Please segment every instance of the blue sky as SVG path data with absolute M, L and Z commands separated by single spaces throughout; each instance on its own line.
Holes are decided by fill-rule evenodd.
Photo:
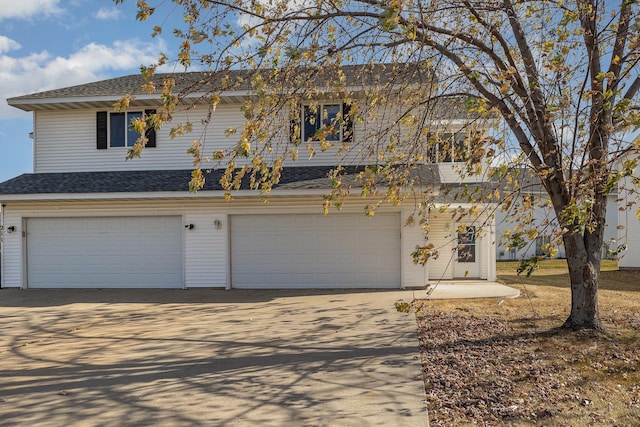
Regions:
M 27 137 L 32 128 L 32 115 L 7 105 L 6 98 L 50 89 L 64 87 L 139 72 L 140 65 L 153 63 L 160 51 L 171 55 L 172 35 L 150 38 L 153 25 L 161 24 L 168 16 L 155 16 L 150 22 L 140 23 L 135 20 L 135 0 L 127 0 L 117 7 L 112 0 L 0 0 L 0 175 L 0 182 L 25 172 L 32 172 L 32 141 Z M 176 15 L 169 16 L 169 20 L 181 18 Z

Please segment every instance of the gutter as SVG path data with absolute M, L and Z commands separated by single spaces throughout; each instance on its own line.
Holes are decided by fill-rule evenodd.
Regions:
M 121 200 L 132 199 L 200 199 L 215 198 L 224 199 L 227 192 L 223 190 L 214 190 L 210 191 L 200 191 L 196 193 L 190 193 L 186 191 L 181 191 L 175 192 L 171 191 L 147 192 L 115 192 L 93 193 L 46 193 L 24 194 L 8 194 L 0 195 L 0 202 L 11 201 L 41 201 L 64 200 L 108 200 L 117 199 Z M 269 194 L 264 195 L 252 190 L 237 190 L 230 193 L 232 198 L 289 197 L 314 196 L 323 196 L 331 189 L 296 189 L 294 190 L 272 190 Z
M 23 194 L 8 194 L 0 195 L 0 202 L 4 203 L 8 201 L 49 201 L 62 200 L 66 201 L 75 200 L 116 200 L 165 199 L 209 199 L 213 198 L 224 199 L 227 192 L 223 190 L 203 190 L 196 193 L 190 193 L 186 191 L 128 192 L 81 193 L 45 193 Z M 255 190 L 236 190 L 230 192 L 232 198 L 255 198 L 253 199 L 279 197 L 305 197 L 324 196 L 332 190 L 330 188 L 318 189 L 302 188 L 298 189 L 273 189 L 269 194 L 262 194 Z M 349 197 L 359 197 L 358 188 L 354 188 L 355 191 Z M 433 189 L 431 194 L 435 196 L 441 195 L 439 190 Z M 383 195 L 387 188 L 379 187 L 379 195 Z

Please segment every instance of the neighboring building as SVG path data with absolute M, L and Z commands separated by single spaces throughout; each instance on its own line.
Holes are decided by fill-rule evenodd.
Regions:
M 139 135 L 126 128 L 130 118 L 150 113 L 159 106 L 159 95 L 145 95 L 140 89 L 142 77 L 134 75 L 8 99 L 9 105 L 34 114 L 34 172 L 0 183 L 0 201 L 3 205 L 1 287 L 25 288 L 398 288 L 424 286 L 429 280 L 461 278 L 495 279 L 495 231 L 487 214 L 478 219 L 459 214 L 454 220 L 451 209 L 461 212 L 471 207 L 459 202 L 439 213 L 430 213 L 427 237 L 419 225 L 404 225 L 415 208 L 410 201 L 398 207 L 384 206 L 369 218 L 362 213 L 366 201 L 353 195 L 341 210 L 322 215 L 322 196 L 331 189 L 327 174 L 336 161 L 335 152 L 320 153 L 311 159 L 300 159 L 286 168 L 265 204 L 261 194 L 244 186 L 233 194 L 234 201 L 226 201 L 219 180 L 222 170 L 212 170 L 203 189 L 195 194 L 188 192 L 193 158 L 185 153 L 192 141 L 203 133 L 208 106 L 197 104 L 189 110 L 176 113 L 173 122 L 191 121 L 194 127 L 192 134 L 171 139 L 168 125 L 149 135 L 149 143 L 139 159 L 125 161 L 126 150 Z M 207 131 L 207 152 L 212 153 L 237 143 L 224 134 L 231 125 L 241 129 L 244 119 L 241 104 L 254 95 L 247 87 L 225 90 Z M 434 187 L 459 185 L 460 178 L 450 173 L 456 160 L 454 155 L 415 168 L 425 184 Z M 440 257 L 430 260 L 425 267 L 413 263 L 410 253 L 426 239 L 439 249 Z M 331 136 L 337 142 L 354 145 L 362 141 L 366 124 L 357 122 Z M 326 115 L 338 115 L 346 108 L 340 100 L 326 98 L 322 108 Z M 113 112 L 113 104 L 126 93 L 137 95 L 125 114 Z M 302 108 L 302 139 L 314 125 L 309 108 Z M 178 85 L 193 83 L 202 73 L 177 74 Z M 361 169 L 356 163 L 346 171 L 353 175 Z M 456 231 L 462 223 L 467 227 L 459 236 Z
M 515 174 L 518 184 L 517 201 L 518 211 L 497 209 L 495 216 L 495 222 L 497 238 L 497 259 L 502 261 L 527 259 L 537 255 L 544 255 L 543 246 L 554 242 L 559 235 L 559 227 L 556 216 L 550 203 L 548 195 L 538 180 L 527 169 L 522 169 L 520 173 Z M 615 258 L 615 250 L 618 246 L 618 195 L 616 193 L 608 195 L 607 204 L 606 221 L 604 235 L 603 258 Z M 525 230 L 536 228 L 538 236 L 530 240 L 525 232 L 524 239 L 526 243 L 524 248 L 517 250 L 508 246 L 508 241 L 504 237 L 507 231 L 513 233 L 524 217 L 532 216 L 533 221 Z M 559 243 L 556 258 L 562 258 L 566 257 L 564 246 Z M 507 194 L 510 190 L 506 188 L 502 191 Z
M 618 230 L 617 242 L 618 246 L 618 266 L 620 270 L 640 270 L 640 221 L 638 214 L 640 207 L 640 200 L 637 189 L 637 178 L 640 171 L 640 167 L 636 167 L 632 177 L 625 177 L 620 180 L 618 187 Z M 626 159 L 622 158 L 621 162 Z

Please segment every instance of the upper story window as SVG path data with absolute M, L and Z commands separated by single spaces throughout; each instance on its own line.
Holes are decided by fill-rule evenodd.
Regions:
M 461 131 L 454 133 L 445 133 L 437 135 L 430 135 L 429 137 L 427 150 L 428 152 L 428 157 L 431 162 L 463 162 L 469 159 L 469 149 L 466 141 L 467 137 L 466 132 Z
M 128 147 L 134 146 L 140 134 L 130 128 L 131 121 L 144 115 L 154 114 L 155 110 L 126 112 L 122 113 L 101 111 L 96 113 L 97 145 L 97 149 Z M 146 133 L 147 140 L 146 147 L 156 147 L 155 129 L 149 129 Z
M 316 106 L 305 105 L 303 111 L 303 140 L 305 141 L 322 139 L 333 142 L 338 142 L 342 140 L 341 117 L 342 119 L 342 106 L 339 104 L 321 104 Z
M 342 103 L 320 103 L 311 105 L 303 105 L 293 117 L 291 125 L 291 135 L 292 141 L 296 143 L 312 141 L 343 142 L 348 142 L 352 141 L 353 137 L 352 121 L 349 113 L 351 108 L 346 104 Z
M 109 147 L 132 147 L 140 136 L 140 134 L 131 128 L 131 121 L 137 118 L 141 118 L 144 114 L 141 112 L 111 113 L 109 115 Z

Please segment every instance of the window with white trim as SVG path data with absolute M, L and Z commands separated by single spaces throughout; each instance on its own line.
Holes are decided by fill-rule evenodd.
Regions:
M 148 116 L 155 113 L 155 110 L 147 110 L 143 111 L 115 112 L 100 111 L 96 113 L 97 145 L 97 149 L 118 148 L 133 147 L 140 136 L 139 133 L 131 128 L 131 121 L 141 117 Z M 146 147 L 156 147 L 155 129 L 148 129 L 145 135 L 147 139 Z
M 332 142 L 339 142 L 343 140 L 343 134 L 341 125 L 343 116 L 343 106 L 340 104 L 319 104 L 315 105 L 307 105 L 303 106 L 302 129 L 302 141 L 316 141 L 321 139 Z
M 140 135 L 136 130 L 132 129 L 131 122 L 132 120 L 143 117 L 143 112 L 138 111 L 136 112 L 110 113 L 109 116 L 109 147 L 132 147 L 136 142 Z
M 434 163 L 439 162 L 465 162 L 469 157 L 469 148 L 467 142 L 466 143 L 467 137 L 466 132 L 461 131 L 453 133 L 444 133 L 436 135 L 429 135 L 427 150 L 429 160 Z

